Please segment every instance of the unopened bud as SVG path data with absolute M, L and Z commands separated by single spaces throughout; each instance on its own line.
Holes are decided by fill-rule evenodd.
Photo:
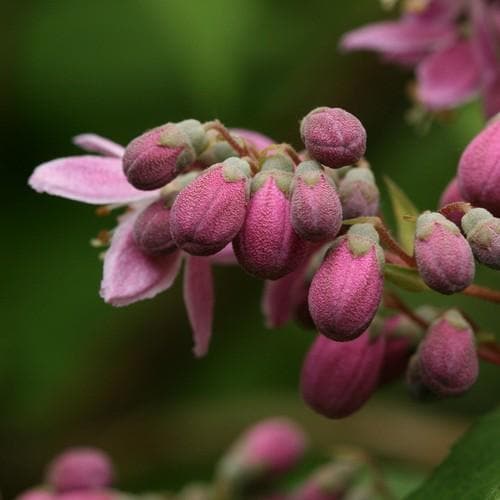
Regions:
M 366 132 L 362 124 L 355 116 L 340 108 L 318 107 L 303 118 L 300 128 L 302 139 L 310 156 L 321 163 L 332 168 L 337 168 L 355 163 L 360 160 L 365 153 L 366 147 Z
M 368 168 L 362 167 L 350 169 L 340 183 L 339 188 L 339 193 L 342 205 L 344 219 L 349 219 L 364 216 L 373 216 L 377 214 L 379 209 L 379 191 L 376 185 L 374 175 Z
M 415 257 L 419 273 L 426 284 L 431 288 L 443 294 L 451 294 L 461 291 L 471 284 L 474 278 L 475 270 L 473 255 L 470 247 L 457 226 L 440 214 L 427 211 L 420 215 L 417 221 L 415 240 Z

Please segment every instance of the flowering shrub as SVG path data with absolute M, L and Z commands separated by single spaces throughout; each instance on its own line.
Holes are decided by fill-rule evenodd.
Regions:
M 104 206 L 101 210 L 123 209 L 113 232 L 103 234 L 97 243 L 110 246 L 105 254 L 101 296 L 111 305 L 122 306 L 154 296 L 171 286 L 185 259 L 184 299 L 193 331 L 195 356 L 206 355 L 212 332 L 214 298 L 211 267 L 215 264 L 239 264 L 246 272 L 265 281 L 263 309 L 269 327 L 279 327 L 294 318 L 319 331 L 302 369 L 301 390 L 305 401 L 318 412 L 333 419 L 347 416 L 362 406 L 381 384 L 402 374 L 408 365 L 407 379 L 413 395 L 441 397 L 462 394 L 474 383 L 478 372 L 477 355 L 496 363 L 500 362 L 500 348 L 471 321 L 457 310 L 412 311 L 398 296 L 393 286 L 416 291 L 431 289 L 442 294 L 463 293 L 499 303 L 500 292 L 474 285 L 475 260 L 496 269 L 500 261 L 498 205 L 500 167 L 493 141 L 500 132 L 495 121 L 468 146 L 460 161 L 458 183 L 444 193 L 441 211 L 419 213 L 401 190 L 388 180 L 398 228 L 398 239 L 392 237 L 379 212 L 379 189 L 365 156 L 366 131 L 358 119 L 343 109 L 321 107 L 310 112 L 301 122 L 300 131 L 306 149 L 299 154 L 288 144 L 278 144 L 258 132 L 227 129 L 218 121 L 203 124 L 193 119 L 157 127 L 135 139 L 124 149 L 108 140 L 89 134 L 75 138 L 76 145 L 98 154 L 57 159 L 37 167 L 29 182 L 35 190 Z M 457 197 L 491 209 L 473 208 L 467 201 L 455 201 Z M 388 309 L 397 309 L 398 315 L 386 317 Z M 489 181 L 477 181 L 484 171 Z

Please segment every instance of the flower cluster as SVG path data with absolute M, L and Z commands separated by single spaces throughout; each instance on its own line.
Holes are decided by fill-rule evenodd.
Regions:
M 256 132 L 227 129 L 218 121 L 203 124 L 193 119 L 157 127 L 133 140 L 125 149 L 95 135 L 77 136 L 77 145 L 102 155 L 78 156 L 51 161 L 37 168 L 29 181 L 34 189 L 91 203 L 127 207 L 110 239 L 110 245 L 105 254 L 101 294 L 106 302 L 119 306 L 154 296 L 171 285 L 185 259 L 184 297 L 194 334 L 195 354 L 201 356 L 207 353 L 211 336 L 214 300 L 211 265 L 237 262 L 247 273 L 264 280 L 263 310 L 268 327 L 280 327 L 292 318 L 320 332 L 304 362 L 301 381 L 302 396 L 311 407 L 332 419 L 346 416 L 357 410 L 380 385 L 404 373 L 411 355 L 407 378 L 414 394 L 425 391 L 441 397 L 462 393 L 471 386 L 477 375 L 477 355 L 473 329 L 458 310 L 423 315 L 406 307 L 384 281 L 412 290 L 432 289 L 446 295 L 462 292 L 500 302 L 500 293 L 473 285 L 476 260 L 493 268 L 500 267 L 499 219 L 485 209 L 496 209 L 498 193 L 498 167 L 490 135 L 477 138 L 464 152 L 459 171 L 460 190 L 477 188 L 476 209 L 467 203 L 449 204 L 439 212 L 401 213 L 398 222 L 411 230 L 412 241 L 395 241 L 379 213 L 379 192 L 372 172 L 365 158 L 366 132 L 359 120 L 343 109 L 320 107 L 310 112 L 301 122 L 300 130 L 305 149 L 300 155 L 288 144 L 278 144 Z M 489 175 L 480 189 L 474 176 L 467 173 L 474 169 Z M 447 351 L 446 373 L 440 373 L 439 355 Z M 386 318 L 384 308 L 399 309 L 399 316 Z M 494 357 L 498 360 L 498 347 L 489 345 Z
M 177 493 L 164 491 L 141 494 L 126 493 L 112 487 L 113 481 L 113 468 L 110 460 L 101 450 L 89 448 L 75 448 L 67 450 L 53 460 L 49 466 L 42 484 L 21 494 L 16 500 L 207 500 L 216 498 L 223 500 L 248 499 L 263 500 L 346 500 L 358 498 L 373 498 L 384 479 L 366 455 L 358 449 L 345 449 L 332 453 L 330 458 L 290 487 L 283 486 L 283 480 L 293 474 L 296 467 L 305 461 L 308 444 L 306 436 L 299 426 L 286 418 L 274 417 L 257 423 L 243 432 L 223 455 L 216 465 L 213 479 L 210 483 L 196 482 L 188 484 Z
M 480 93 L 483 98 L 486 115 L 491 116 L 500 111 L 500 69 L 498 55 L 500 47 L 500 7 L 498 2 L 487 0 L 407 0 L 402 3 L 403 14 L 399 20 L 375 23 L 348 33 L 342 38 L 341 45 L 345 50 L 369 49 L 382 54 L 386 60 L 406 66 L 415 67 L 416 79 L 416 99 L 430 110 L 438 110 L 456 107 Z

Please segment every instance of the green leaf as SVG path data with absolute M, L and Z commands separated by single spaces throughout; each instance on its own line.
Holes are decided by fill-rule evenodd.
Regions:
M 428 291 L 429 289 L 425 283 L 422 280 L 416 269 L 390 264 L 385 264 L 384 269 L 384 275 L 387 280 L 404 289 L 409 291 L 416 292 Z
M 388 177 L 384 175 L 384 180 L 387 186 L 397 227 L 398 240 L 405 251 L 411 255 L 413 253 L 414 237 L 416 224 L 415 219 L 419 216 L 419 212 L 407 195 Z
M 427 481 L 412 494 L 408 495 L 407 500 L 455 500 L 459 499 L 476 500 L 500 500 L 500 408 L 480 418 L 474 426 L 454 445 L 449 455 L 442 464 L 438 467 Z

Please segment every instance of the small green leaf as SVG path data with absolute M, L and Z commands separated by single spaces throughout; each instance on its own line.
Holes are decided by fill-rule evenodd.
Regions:
M 406 498 L 410 500 L 455 500 L 459 499 L 476 500 L 500 500 L 500 408 L 480 418 L 474 426 L 454 445 L 449 455 L 424 484 Z
M 419 212 L 407 195 L 388 177 L 384 175 L 384 180 L 387 186 L 397 227 L 398 240 L 405 251 L 411 255 L 413 252 L 414 238 L 416 222 Z
M 420 292 L 430 290 L 422 280 L 416 269 L 390 264 L 385 264 L 384 269 L 384 274 L 386 279 L 403 289 L 414 292 Z

